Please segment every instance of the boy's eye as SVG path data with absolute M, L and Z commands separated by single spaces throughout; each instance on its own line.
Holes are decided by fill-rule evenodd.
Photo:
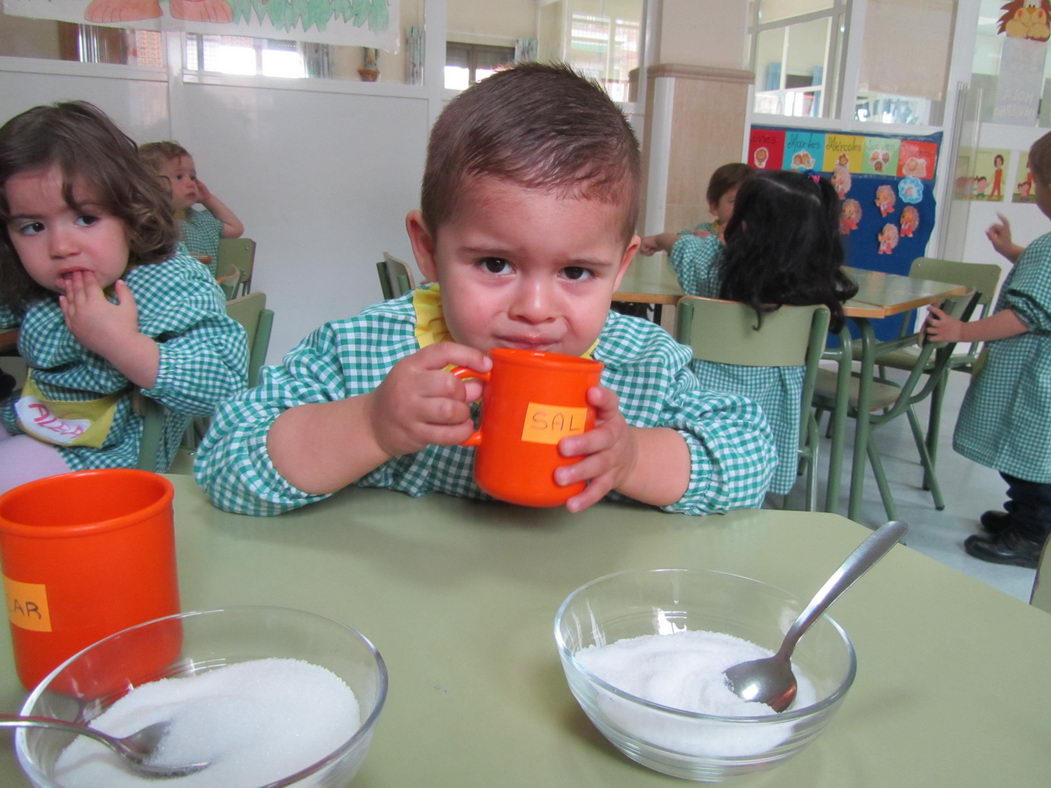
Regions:
M 34 235 L 41 232 L 45 229 L 43 223 L 39 222 L 31 222 L 17 226 L 17 232 L 22 235 Z
M 571 266 L 563 269 L 563 273 L 566 278 L 574 281 L 587 278 L 593 275 L 591 271 L 585 268 L 577 266 Z
M 91 215 L 82 215 L 77 217 L 76 224 L 87 227 L 93 225 L 99 220 L 97 216 Z
M 509 263 L 504 259 L 491 257 L 480 260 L 480 265 L 486 269 L 489 273 L 498 274 L 505 273 L 509 267 Z

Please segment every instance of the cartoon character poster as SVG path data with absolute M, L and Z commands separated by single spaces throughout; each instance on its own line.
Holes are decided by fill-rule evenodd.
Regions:
M 824 156 L 825 142 L 825 133 L 796 130 L 789 130 L 785 135 L 785 143 L 782 169 L 804 170 L 820 170 Z
M 876 175 L 891 175 L 897 172 L 899 151 L 901 143 L 900 139 L 883 136 L 866 136 L 864 146 L 861 172 Z
M 1021 162 L 1017 172 L 1016 183 L 1012 192 L 1012 202 L 1017 203 L 1035 203 L 1036 199 L 1034 191 L 1033 175 L 1029 165 L 1029 159 L 1028 152 L 1023 152 Z
M 750 137 L 748 158 L 747 163 L 757 169 L 781 169 L 784 156 L 785 130 L 754 129 Z
M 1051 36 L 1051 25 L 1048 20 L 1051 16 L 1051 2 L 1047 0 L 1009 0 L 1002 7 L 1003 12 L 998 21 L 997 32 L 1012 38 L 1027 39 L 1035 41 L 1046 42 Z
M 822 171 L 835 171 L 836 166 L 845 168 L 847 172 L 861 172 L 864 153 L 865 137 L 857 135 L 826 134 Z
M 937 161 L 937 146 L 932 143 L 915 139 L 902 139 L 900 146 L 897 173 L 898 177 L 913 177 L 921 179 L 934 179 Z
M 994 149 L 977 149 L 974 159 L 975 163 L 969 195 L 971 200 L 1004 201 L 1006 170 L 1010 152 L 1006 150 Z

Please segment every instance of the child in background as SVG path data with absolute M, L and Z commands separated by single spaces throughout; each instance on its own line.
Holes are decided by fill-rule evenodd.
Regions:
M 220 238 L 238 238 L 244 233 L 243 224 L 229 207 L 210 191 L 203 181 L 198 179 L 193 157 L 180 145 L 170 140 L 140 145 L 140 156 L 154 172 L 166 179 L 180 225 L 181 239 L 190 255 L 208 257 L 207 265 L 214 277 L 216 272 L 219 242 Z M 192 208 L 197 203 L 203 204 L 203 211 Z
M 132 402 L 138 394 L 154 399 L 173 410 L 167 415 L 158 462 L 164 469 L 170 463 L 190 416 L 208 416 L 218 402 L 244 388 L 247 356 L 244 330 L 225 314 L 224 296 L 210 275 L 192 258 L 175 252 L 177 233 L 167 194 L 138 158 L 136 145 L 97 108 L 82 101 L 32 108 L 0 127 L 0 327 L 20 326 L 18 349 L 28 368 L 25 387 L 0 404 L 0 492 L 35 478 L 89 468 L 136 466 L 143 423 Z
M 685 294 L 744 302 L 755 308 L 760 324 L 764 313 L 784 305 L 826 304 L 831 312 L 830 330 L 837 332 L 844 322 L 842 304 L 857 291 L 853 282 L 840 270 L 844 256 L 839 234 L 839 199 L 829 180 L 795 171 L 762 171 L 751 176 L 739 188 L 732 217 L 724 232 L 725 246 L 716 239 L 667 233 L 655 236 L 654 245 L 668 254 Z M 744 395 L 761 405 L 775 436 L 780 461 L 770 491 L 785 494 L 793 487 L 797 473 L 799 426 L 804 368 L 796 366 L 761 368 L 695 361 L 692 366 L 704 388 Z
M 733 213 L 737 193 L 741 184 L 754 170 L 747 164 L 734 162 L 722 165 L 713 172 L 707 188 L 706 195 L 714 221 L 697 224 L 690 232 L 699 237 L 706 237 L 712 235 L 722 238 L 723 233 Z M 651 255 L 659 251 L 656 241 L 657 236 L 649 236 L 642 239 L 639 252 L 644 255 Z
M 448 365 L 490 369 L 489 350 L 502 346 L 590 356 L 604 363 L 601 385 L 587 395 L 597 417 L 595 430 L 561 439 L 559 452 L 580 462 L 557 469 L 557 484 L 589 483 L 585 490 L 567 501 L 569 511 L 581 511 L 611 493 L 681 513 L 708 513 L 761 504 L 775 459 L 769 431 L 757 406 L 739 397 L 704 393 L 689 368 L 690 352 L 656 325 L 610 311 L 611 298 L 637 248 L 636 222 L 641 178 L 638 144 L 624 116 L 599 86 L 562 66 L 529 63 L 499 72 L 460 94 L 446 107 L 431 132 L 422 189 L 422 209 L 408 213 L 405 224 L 422 274 L 431 284 L 364 310 L 357 317 L 323 325 L 291 351 L 280 366 L 263 368 L 260 385 L 220 409 L 197 455 L 195 477 L 221 509 L 256 514 L 275 514 L 322 499 L 348 485 L 393 488 L 415 496 L 435 492 L 474 498 L 486 497 L 472 480 L 473 450 L 459 445 L 474 430 L 471 404 L 481 395 L 482 383 L 454 378 Z
M 971 460 L 999 471 L 1007 485 L 1006 511 L 986 511 L 979 519 L 987 535 L 971 535 L 963 545 L 970 556 L 994 563 L 1036 568 L 1043 546 L 1051 532 L 1051 392 L 1051 233 L 1045 234 L 1023 249 L 1012 241 L 1009 222 L 1003 216 L 986 232 L 995 249 L 1015 265 L 1004 280 L 994 313 L 990 317 L 966 323 L 950 317 L 937 307 L 930 307 L 926 327 L 927 336 L 934 341 L 967 342 L 986 341 L 986 362 L 973 376 L 962 403 L 954 435 L 954 450 Z M 1029 156 L 1038 208 L 1051 219 L 1051 132 L 1033 143 Z

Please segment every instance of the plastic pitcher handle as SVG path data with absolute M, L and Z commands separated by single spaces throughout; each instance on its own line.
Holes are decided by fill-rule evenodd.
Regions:
M 490 379 L 490 372 L 480 372 L 467 367 L 458 366 L 449 371 L 456 377 L 462 379 L 478 379 L 488 383 Z M 477 446 L 481 444 L 482 440 L 482 433 L 480 429 L 475 431 L 465 440 L 459 444 L 463 446 Z

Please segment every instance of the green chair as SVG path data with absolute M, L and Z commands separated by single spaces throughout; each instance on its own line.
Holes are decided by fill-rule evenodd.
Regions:
M 854 440 L 860 442 L 874 473 L 888 520 L 897 520 L 896 508 L 872 434 L 874 430 L 904 414 L 908 419 L 924 471 L 925 489 L 930 489 L 937 510 L 944 509 L 944 500 L 934 472 L 933 463 L 914 408 L 916 404 L 931 396 L 946 372 L 955 348 L 955 343 L 922 342 L 905 382 L 899 383 L 877 374 L 870 385 L 871 395 L 869 413 L 858 413 L 859 373 L 853 373 L 849 382 L 848 415 L 859 423 Z M 818 411 L 833 411 L 836 403 L 837 373 L 822 368 L 818 371 L 813 403 Z M 947 299 L 943 306 L 947 313 L 962 320 L 968 320 L 977 300 L 977 293 Z M 884 343 L 887 353 L 918 344 L 921 334 L 915 333 Z M 877 363 L 886 357 L 881 353 L 877 358 Z
M 934 258 L 921 257 L 914 260 L 910 268 L 909 276 L 967 286 L 977 293 L 976 311 L 979 319 L 986 317 L 992 308 L 1002 270 L 997 264 L 967 263 Z M 926 443 L 932 466 L 936 464 L 942 406 L 948 381 L 948 373 L 954 370 L 972 374 L 982 349 L 983 342 L 970 343 L 962 352 L 955 352 L 951 357 L 932 393 L 928 421 Z M 910 370 L 915 366 L 919 351 L 918 346 L 912 346 L 880 355 L 877 361 L 880 376 L 886 377 L 886 368 Z M 900 336 L 910 334 L 910 313 L 904 317 Z M 930 479 L 925 476 L 923 488 L 929 490 Z M 861 348 L 855 346 L 855 357 L 859 354 Z
M 1051 614 L 1051 546 L 1051 539 L 1047 539 L 1043 547 L 1035 578 L 1030 600 L 1031 604 Z
M 818 430 L 811 406 L 818 366 L 825 345 L 830 313 L 826 306 L 783 306 L 773 312 L 764 314 L 760 329 L 756 330 L 757 317 L 753 307 L 742 303 L 685 295 L 676 306 L 676 339 L 693 349 L 695 359 L 725 364 L 762 367 L 801 366 L 805 369 L 798 429 L 798 454 L 801 472 L 806 474 L 805 503 L 807 510 L 814 511 L 816 498 L 816 467 L 818 450 Z
M 228 271 L 232 268 L 237 270 L 238 276 L 232 297 L 247 295 L 251 290 L 252 279 L 256 249 L 256 242 L 250 238 L 243 237 L 239 238 L 221 238 L 219 242 L 217 261 L 218 271 Z
M 245 328 L 248 351 L 247 381 L 250 388 L 258 384 L 259 374 L 267 354 L 273 324 L 273 312 L 266 308 L 266 295 L 260 291 L 227 302 L 227 313 Z M 140 441 L 138 468 L 158 472 L 169 470 L 159 467 L 158 456 L 162 441 L 167 408 L 152 398 L 139 396 L 136 403 L 143 416 L 143 432 Z M 181 447 L 192 452 L 207 429 L 209 419 L 202 417 L 191 419 Z M 172 469 L 185 466 L 188 458 L 180 452 L 173 461 Z
M 405 262 L 394 257 L 384 251 L 383 260 L 376 263 L 381 289 L 385 300 L 400 296 L 415 288 L 414 278 L 411 270 Z

